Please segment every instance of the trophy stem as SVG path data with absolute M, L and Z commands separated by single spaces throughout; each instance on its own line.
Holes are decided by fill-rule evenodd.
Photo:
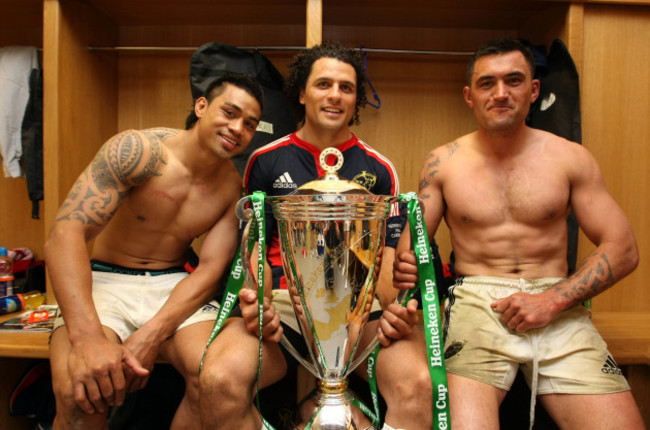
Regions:
M 332 397 L 340 395 L 344 397 L 348 396 L 347 401 L 351 401 L 351 397 L 347 393 L 347 389 L 348 383 L 346 379 L 333 378 L 331 379 L 326 379 L 318 380 L 318 385 L 323 396 L 328 397 Z

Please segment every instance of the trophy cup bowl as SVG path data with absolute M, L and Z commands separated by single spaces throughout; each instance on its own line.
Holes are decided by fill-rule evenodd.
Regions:
M 286 196 L 267 197 L 277 221 L 283 266 L 298 328 L 307 346 L 306 353 L 300 353 L 285 336 L 281 342 L 300 362 L 318 378 L 317 412 L 311 421 L 311 429 L 344 430 L 355 428 L 351 415 L 350 404 L 351 398 L 347 391 L 347 377 L 361 361 L 365 359 L 376 344 L 375 333 L 366 333 L 363 351 L 358 351 L 375 297 L 375 288 L 385 236 L 385 226 L 391 204 L 397 201 L 397 197 L 374 195 L 356 183 L 340 179 L 336 174 L 343 161 L 342 153 L 333 148 L 327 148 L 321 155 L 321 164 L 327 173 L 323 178 L 308 183 Z M 331 153 L 338 158 L 338 163 L 331 167 L 324 161 Z M 243 254 L 244 270 L 251 276 L 247 256 Z M 247 218 L 243 214 L 244 197 L 238 206 L 239 218 Z M 248 241 L 246 231 L 243 240 Z

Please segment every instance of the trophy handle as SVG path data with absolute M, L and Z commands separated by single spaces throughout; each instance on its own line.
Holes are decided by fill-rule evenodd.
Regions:
M 319 379 L 323 376 L 319 374 L 316 366 L 310 361 L 305 359 L 296 349 L 291 343 L 284 333 L 280 341 L 280 342 L 295 359 L 301 364 L 314 376 Z
M 376 348 L 379 343 L 377 336 L 375 335 L 370 343 L 360 352 L 357 351 L 356 356 L 357 358 L 354 359 L 348 367 L 350 369 L 354 369 L 359 366 L 362 362 L 366 361 L 371 352 Z

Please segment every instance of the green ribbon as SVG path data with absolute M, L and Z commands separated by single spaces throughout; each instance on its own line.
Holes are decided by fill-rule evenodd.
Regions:
M 258 365 L 256 387 L 256 407 L 261 411 L 259 403 L 259 383 L 262 366 L 262 344 L 264 284 L 264 280 L 266 249 L 265 242 L 266 238 L 265 231 L 264 205 L 265 193 L 257 191 L 247 197 L 252 205 L 253 216 L 250 227 L 251 232 L 248 238 L 247 246 L 250 254 L 256 242 L 258 245 L 258 304 L 259 361 Z M 206 353 L 208 348 L 219 333 L 233 308 L 244 281 L 241 253 L 239 248 L 231 269 L 218 315 L 214 325 L 201 361 L 200 370 L 202 369 Z M 259 414 L 265 427 L 270 430 L 274 430 L 272 426 Z
M 220 304 L 219 312 L 208 341 L 201 360 L 199 372 L 202 370 L 206 353 L 208 348 L 216 337 L 223 326 L 234 306 L 238 297 L 238 294 L 242 287 L 244 278 L 243 273 L 242 262 L 240 254 L 240 248 L 238 248 L 237 254 L 232 264 L 224 295 Z
M 427 357 L 433 392 L 432 406 L 433 414 L 433 428 L 444 429 L 450 428 L 449 402 L 448 387 L 443 349 L 439 299 L 437 295 L 436 279 L 432 256 L 426 228 L 416 193 L 410 192 L 399 196 L 399 200 L 407 203 L 409 227 L 418 269 L 418 284 L 413 288 L 407 291 L 400 305 L 405 306 L 419 288 L 422 297 L 424 326 L 426 331 Z M 375 415 L 379 417 L 379 407 L 377 397 L 377 387 L 375 369 L 377 358 L 381 345 L 378 345 L 368 358 L 367 371 Z M 373 424 L 379 425 L 377 421 L 373 420 Z
M 251 229 L 257 229 L 257 235 L 249 235 L 248 243 L 249 251 L 253 247 L 256 239 L 258 244 L 258 268 L 257 272 L 258 296 L 258 331 L 259 345 L 258 354 L 259 356 L 256 385 L 256 405 L 265 426 L 272 428 L 264 419 L 261 415 L 261 410 L 259 402 L 259 382 L 261 375 L 262 366 L 263 338 L 263 313 L 266 248 L 265 220 L 264 201 L 266 196 L 264 192 L 256 191 L 249 197 L 249 201 L 252 203 L 253 217 L 251 221 Z
M 208 341 L 200 365 L 200 369 L 202 369 L 205 357 L 205 353 L 211 344 L 219 333 L 233 308 L 244 281 L 244 276 L 241 255 L 241 248 L 239 247 L 232 265 L 222 300 L 220 304 L 219 312 Z M 262 208 L 265 196 L 263 192 L 257 192 L 248 197 L 249 201 L 258 202 L 262 202 Z M 249 236 L 248 245 L 249 254 L 253 248 L 257 240 L 257 235 Z M 253 217 L 251 227 L 255 229 L 255 224 L 260 224 L 257 219 Z M 262 217 L 259 229 L 264 233 L 264 218 Z M 264 266 L 262 263 L 262 275 L 264 271 Z M 266 240 L 263 237 L 262 241 Z

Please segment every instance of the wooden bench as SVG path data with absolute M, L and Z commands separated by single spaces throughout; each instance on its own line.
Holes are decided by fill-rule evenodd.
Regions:
M 599 312 L 595 311 L 592 318 L 593 322 L 606 342 L 610 351 L 619 365 L 634 365 L 641 364 L 650 365 L 650 313 L 610 312 Z
M 48 343 L 50 332 L 15 332 L 0 332 L 0 357 L 28 358 L 41 359 L 45 359 L 49 358 L 49 347 Z

